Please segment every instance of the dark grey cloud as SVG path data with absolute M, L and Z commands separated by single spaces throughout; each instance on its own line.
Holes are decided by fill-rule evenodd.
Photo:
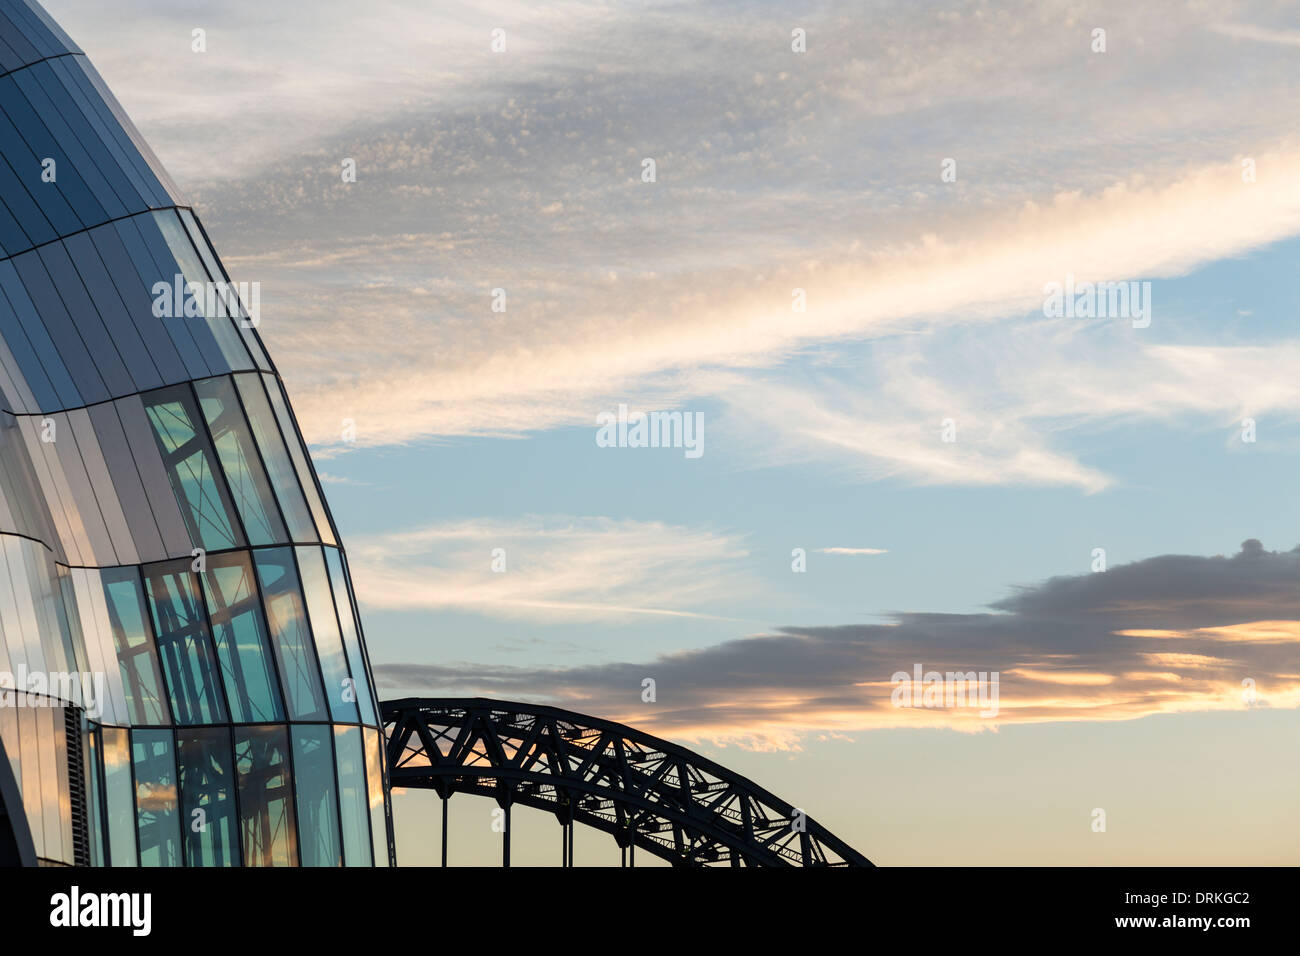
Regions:
M 748 637 L 638 663 L 620 662 L 551 669 L 416 663 L 381 665 L 376 672 L 382 687 L 402 693 L 471 694 L 546 701 L 650 726 L 668 735 L 787 744 L 810 732 L 845 732 L 891 726 L 950 726 L 969 730 L 999 722 L 1130 718 L 1169 712 L 1300 704 L 1300 549 L 1270 553 L 1252 538 L 1231 558 L 1165 555 L 1085 575 L 1053 578 L 996 602 L 987 614 L 899 613 L 891 624 L 780 628 L 775 634 Z M 999 713 L 995 721 L 978 722 L 972 710 L 899 709 L 891 704 L 891 676 L 919 665 L 926 671 L 1000 673 Z M 642 680 L 655 680 L 657 701 L 641 702 Z M 1243 680 L 1253 681 L 1253 701 Z

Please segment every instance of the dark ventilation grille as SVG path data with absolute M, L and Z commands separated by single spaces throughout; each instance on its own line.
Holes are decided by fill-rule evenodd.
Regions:
M 87 803 L 82 727 L 82 708 L 69 706 L 64 708 L 66 738 L 67 742 L 68 772 L 74 858 L 74 864 L 78 866 L 89 866 L 91 862 L 89 845 Z

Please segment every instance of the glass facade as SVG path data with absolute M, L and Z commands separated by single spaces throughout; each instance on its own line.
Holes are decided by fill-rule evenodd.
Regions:
M 137 866 L 387 866 L 391 835 L 378 708 L 345 558 L 282 383 L 201 224 L 80 50 L 33 0 L 0 0 L 0 689 L 0 735 L 21 803 L 8 813 L 26 820 L 41 863 Z

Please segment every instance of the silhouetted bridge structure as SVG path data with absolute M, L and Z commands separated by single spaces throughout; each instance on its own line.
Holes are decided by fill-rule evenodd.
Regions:
M 721 864 L 756 866 L 873 866 L 869 860 L 799 810 L 747 779 L 694 752 L 621 724 L 552 707 L 480 698 L 409 698 L 382 703 L 391 786 L 434 790 L 442 800 L 442 865 L 447 864 L 447 802 L 455 792 L 494 798 L 505 813 L 503 865 L 510 865 L 510 809 L 516 803 L 554 813 L 561 825 L 562 865 L 573 866 L 573 827 L 582 824 L 614 835 L 625 865 L 634 865 L 637 848 L 682 867 Z

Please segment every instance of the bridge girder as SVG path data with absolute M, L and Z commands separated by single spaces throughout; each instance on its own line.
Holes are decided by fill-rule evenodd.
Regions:
M 503 806 L 516 803 L 550 811 L 564 824 L 578 823 L 611 833 L 620 847 L 638 847 L 679 866 L 722 864 L 760 866 L 872 866 L 869 860 L 799 810 L 745 778 L 692 751 L 621 724 L 547 706 L 479 698 L 409 698 L 382 703 L 391 786 L 435 790 L 445 801 L 454 793 L 470 793 L 495 799 Z

